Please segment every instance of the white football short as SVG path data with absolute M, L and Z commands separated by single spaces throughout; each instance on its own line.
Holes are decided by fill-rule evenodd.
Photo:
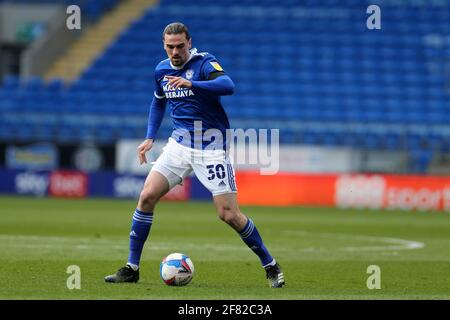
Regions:
M 189 148 L 178 143 L 173 138 L 169 138 L 168 142 L 164 148 L 162 153 L 156 161 L 151 170 L 156 170 L 167 178 L 170 189 L 179 184 L 181 184 L 184 178 L 193 172 L 199 180 L 213 195 L 213 196 L 226 193 L 236 193 L 237 191 L 235 180 L 235 175 L 233 167 L 229 157 L 224 150 L 200 150 Z

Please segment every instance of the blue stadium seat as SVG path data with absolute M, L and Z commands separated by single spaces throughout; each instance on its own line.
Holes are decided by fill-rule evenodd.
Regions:
M 383 33 L 368 32 L 363 22 L 346 18 L 364 7 L 359 0 L 335 0 L 313 1 L 285 0 L 279 3 L 269 0 L 226 0 L 212 4 L 209 0 L 196 1 L 194 6 L 208 10 L 208 18 L 200 11 L 193 14 L 185 10 L 185 2 L 179 0 L 169 1 L 163 0 L 157 7 L 148 9 L 112 42 L 75 83 L 66 86 L 60 79 L 46 84 L 41 78 L 33 78 L 22 83 L 17 76 L 6 76 L 0 88 L 0 115 L 55 114 L 61 117 L 91 115 L 95 117 L 114 117 L 119 120 L 126 115 L 147 115 L 154 87 L 153 72 L 156 63 L 165 58 L 160 39 L 162 29 L 168 21 L 177 20 L 185 21 L 191 30 L 195 46 L 215 54 L 236 85 L 235 95 L 223 98 L 224 104 L 230 118 L 253 127 L 275 120 L 299 122 L 298 129 L 290 129 L 281 135 L 286 143 L 304 142 L 310 144 L 362 146 L 371 149 L 417 148 L 424 141 L 437 148 L 445 149 L 447 144 L 442 136 L 430 134 L 432 127 L 447 125 L 450 121 L 450 94 L 444 89 L 448 80 L 443 62 L 450 57 L 449 49 L 442 44 L 442 39 L 450 30 L 446 13 L 439 10 L 417 10 L 403 6 L 386 4 L 389 9 L 383 12 Z M 36 133 L 47 139 L 52 132 L 63 140 L 94 139 L 105 142 L 110 141 L 108 132 L 115 132 L 114 137 L 140 138 L 144 129 L 125 125 L 102 126 L 94 130 L 88 126 L 54 128 L 48 119 L 49 130 Z M 80 4 L 90 19 L 94 20 L 117 4 L 118 0 L 92 1 L 73 0 L 72 4 Z M 406 137 L 397 132 L 373 133 L 368 128 L 374 126 L 399 127 L 406 130 L 411 126 L 425 126 L 428 133 L 420 137 Z M 346 126 L 363 125 L 361 131 L 303 130 L 303 122 L 317 125 L 319 129 L 338 124 Z M 31 133 L 12 130 L 16 138 L 25 139 Z M 171 127 L 163 127 L 161 134 L 167 134 Z M 7 137 L 8 131 L 3 129 L 0 134 Z M 55 2 L 67 0 L 48 0 Z
M 8 91 L 12 91 L 17 90 L 20 88 L 20 79 L 18 76 L 12 75 L 8 75 L 4 77 L 3 82 L 3 89 Z

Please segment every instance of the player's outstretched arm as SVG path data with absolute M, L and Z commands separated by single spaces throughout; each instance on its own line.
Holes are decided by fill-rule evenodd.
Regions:
M 214 79 L 202 81 L 190 81 L 182 77 L 168 76 L 165 77 L 169 80 L 168 84 L 172 86 L 176 89 L 181 88 L 196 88 L 204 90 L 214 94 L 221 95 L 230 95 L 234 93 L 234 83 L 228 75 L 223 74 Z
M 234 93 L 235 85 L 231 78 L 228 75 L 224 74 L 216 78 L 211 80 L 201 81 L 192 81 L 192 87 L 201 89 L 218 95 L 230 95 Z
M 138 155 L 140 164 L 147 163 L 147 159 L 146 158 L 145 153 L 150 150 L 152 146 L 157 132 L 162 122 L 164 115 L 166 104 L 166 98 L 159 98 L 155 96 L 150 107 L 148 122 L 148 126 L 147 130 L 146 139 L 138 147 Z
M 149 112 L 148 125 L 146 137 L 148 139 L 153 139 L 154 141 L 157 132 L 162 122 L 163 117 L 165 112 L 166 104 L 167 99 L 165 97 L 163 98 L 159 98 L 155 96 L 152 101 Z

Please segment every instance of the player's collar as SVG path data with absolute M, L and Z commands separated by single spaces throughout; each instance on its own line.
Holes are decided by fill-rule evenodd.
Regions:
M 186 62 L 182 65 L 178 67 L 173 65 L 171 61 L 169 60 L 170 61 L 170 65 L 173 69 L 180 70 L 188 63 L 197 52 L 197 49 L 196 48 L 192 48 L 190 51 L 190 55 Z

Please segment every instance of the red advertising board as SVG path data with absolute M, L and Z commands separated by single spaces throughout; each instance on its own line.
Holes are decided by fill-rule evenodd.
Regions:
M 420 210 L 424 211 L 433 210 L 441 210 L 450 211 L 450 177 L 426 176 L 400 175 L 367 175 L 355 174 L 353 175 L 341 175 L 336 177 L 336 184 L 335 196 L 336 206 L 341 207 L 385 208 L 390 209 L 413 210 Z
M 86 197 L 88 192 L 88 179 L 87 175 L 81 172 L 75 171 L 62 171 L 60 170 L 51 172 L 49 182 L 49 195 L 55 197 L 76 197 L 74 198 Z
M 288 173 L 281 173 L 274 175 L 262 175 L 258 172 L 237 171 L 236 178 L 239 203 L 244 204 L 269 205 L 282 206 L 301 205 L 334 206 L 334 199 L 333 199 L 335 176 L 331 175 L 302 174 Z
M 238 188 L 238 196 L 241 204 L 269 205 L 282 206 L 298 205 L 321 206 L 333 206 L 345 208 L 361 208 L 415 210 L 441 210 L 450 211 L 450 177 L 401 175 L 367 174 L 310 174 L 282 173 L 270 176 L 261 175 L 257 172 L 237 172 L 236 176 Z
M 173 201 L 185 201 L 189 200 L 191 192 L 191 182 L 189 178 L 185 178 L 184 180 L 183 178 L 183 183 L 177 185 L 168 192 L 162 199 L 162 200 Z

